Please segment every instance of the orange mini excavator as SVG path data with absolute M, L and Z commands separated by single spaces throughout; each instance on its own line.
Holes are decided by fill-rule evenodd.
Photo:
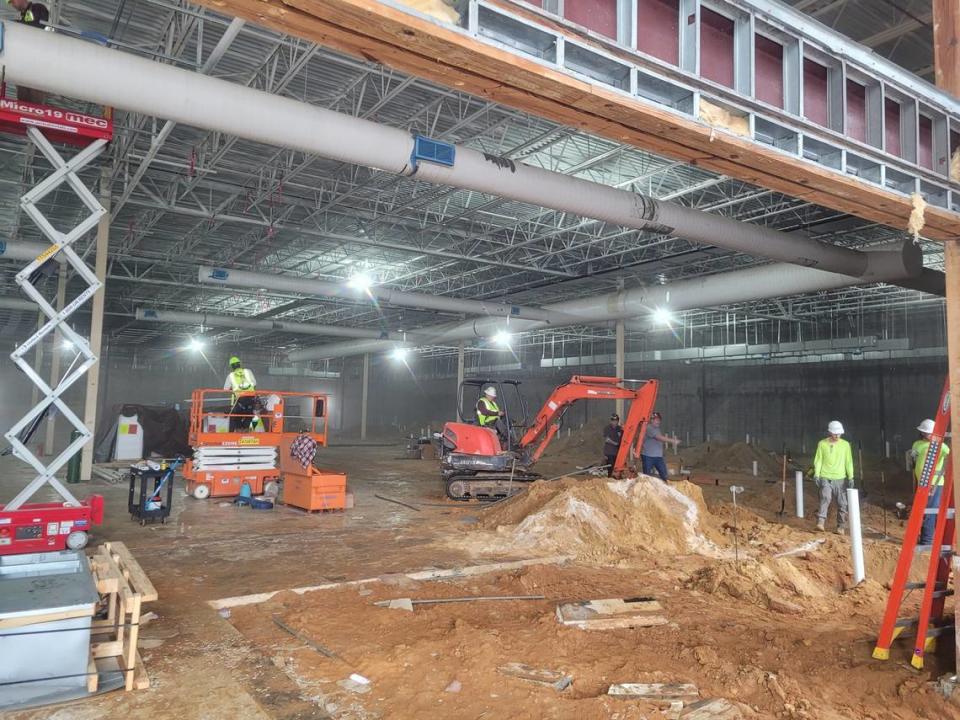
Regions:
M 525 483 L 541 477 L 531 470 L 558 431 L 563 415 L 577 400 L 627 400 L 630 404 L 623 427 L 623 437 L 613 470 L 614 478 L 626 475 L 631 451 L 643 436 L 656 399 L 658 384 L 656 380 L 625 381 L 620 378 L 573 376 L 570 381 L 555 388 L 530 425 L 526 424 L 526 407 L 517 381 L 469 379 L 460 386 L 459 422 L 445 423 L 442 435 L 442 473 L 448 497 L 459 500 L 497 498 L 518 492 Z M 497 389 L 498 402 L 504 411 L 504 423 L 508 436 L 503 444 L 495 429 L 479 426 L 474 407 L 484 389 L 491 386 Z

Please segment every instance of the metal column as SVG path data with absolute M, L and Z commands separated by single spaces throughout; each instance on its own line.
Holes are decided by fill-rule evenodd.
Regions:
M 369 377 L 370 357 L 369 353 L 364 353 L 363 358 L 362 385 L 361 416 L 360 439 L 365 440 L 367 436 L 368 402 L 369 392 Z
M 458 345 L 457 360 L 457 385 L 454 394 L 456 406 L 453 417 L 457 420 L 459 419 L 459 389 L 462 385 L 465 375 L 465 345 L 464 341 L 460 341 Z

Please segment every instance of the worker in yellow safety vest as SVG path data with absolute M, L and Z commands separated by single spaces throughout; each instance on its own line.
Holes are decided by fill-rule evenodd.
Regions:
M 496 401 L 497 394 L 496 389 L 492 386 L 488 386 L 478 400 L 476 408 L 478 423 L 481 427 L 489 427 L 496 431 L 502 446 L 506 444 L 508 437 L 507 428 L 504 419 L 504 412 L 499 407 Z
M 243 367 L 239 358 L 233 355 L 229 361 L 231 370 L 224 383 L 223 390 L 231 390 L 230 431 L 245 430 L 249 428 L 255 414 L 255 399 L 256 380 L 252 370 Z
M 814 460 L 814 481 L 820 492 L 820 504 L 817 520 L 816 529 L 824 532 L 827 514 L 832 500 L 836 498 L 838 510 L 838 523 L 836 531 L 839 535 L 845 533 L 847 524 L 847 499 L 846 490 L 854 485 L 854 470 L 851 444 L 841 437 L 844 433 L 844 427 L 839 421 L 833 420 L 828 425 L 828 436 L 818 443 Z
M 932 419 L 925 419 L 917 428 L 922 437 L 913 443 L 910 454 L 914 464 L 913 472 L 915 490 L 918 486 L 927 457 L 935 424 Z M 945 460 L 951 449 L 944 442 L 937 463 L 929 482 L 930 487 L 926 510 L 934 510 L 939 509 L 944 479 L 944 468 Z M 935 513 L 928 513 L 924 515 L 919 542 L 920 545 L 931 545 L 937 517 Z

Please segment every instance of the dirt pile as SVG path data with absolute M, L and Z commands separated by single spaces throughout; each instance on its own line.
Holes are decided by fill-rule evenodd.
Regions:
M 790 561 L 784 558 L 774 558 L 761 562 L 751 561 L 741 562 L 738 566 L 733 563 L 716 564 L 704 567 L 693 573 L 685 582 L 683 586 L 711 595 L 722 594 L 740 601 L 748 602 L 780 613 L 797 614 L 814 605 L 816 600 L 828 597 L 822 586 L 812 580 Z
M 489 510 L 460 546 L 474 552 L 535 552 L 573 555 L 584 561 L 610 563 L 646 553 L 681 555 L 694 553 L 712 556 L 726 556 L 727 543 L 706 508 L 699 487 L 686 482 L 665 484 L 658 479 L 642 476 L 622 481 L 564 479 L 559 481 L 534 483 L 527 492 Z
M 758 473 L 765 476 L 780 477 L 782 472 L 782 456 L 771 451 L 739 442 L 730 445 L 714 443 L 705 443 L 684 449 L 681 453 L 683 464 L 696 470 L 722 472 L 752 473 L 752 461 L 758 462 Z

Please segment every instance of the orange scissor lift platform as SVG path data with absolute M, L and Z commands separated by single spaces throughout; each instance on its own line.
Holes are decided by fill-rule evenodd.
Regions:
M 200 500 L 209 497 L 231 497 L 239 495 L 243 483 L 248 483 L 254 495 L 262 494 L 268 481 L 278 482 L 281 477 L 280 448 L 288 449 L 292 440 L 302 433 L 308 433 L 322 448 L 327 445 L 327 418 L 328 398 L 326 394 L 314 393 L 258 390 L 257 397 L 265 408 L 256 415 L 231 414 L 231 392 L 220 389 L 194 389 L 191 400 L 189 440 L 195 456 L 185 464 L 183 474 L 187 482 L 187 492 Z M 259 448 L 264 449 L 264 454 L 253 452 L 256 462 L 231 464 L 229 450 L 254 451 Z M 256 429 L 230 431 L 231 421 L 252 421 L 257 418 Z M 268 459 L 270 449 L 275 450 L 272 460 Z

